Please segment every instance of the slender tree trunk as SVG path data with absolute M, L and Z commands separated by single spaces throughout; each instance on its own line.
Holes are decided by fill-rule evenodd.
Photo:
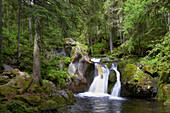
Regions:
M 92 38 L 90 37 L 91 48 L 91 52 L 93 55 L 93 47 Z
M 107 39 L 107 27 L 105 23 L 105 36 L 106 38 L 104 39 Z
M 3 51 L 2 53 L 3 50 L 3 43 L 2 30 L 2 0 L 0 0 L 0 70 L 2 67 Z
M 95 36 L 96 34 L 95 39 L 95 45 L 97 42 L 97 37 L 98 39 L 97 32 L 97 26 L 95 26 L 95 33 L 96 31 Z
M 29 28 L 30 36 L 29 39 L 31 43 L 32 41 L 32 24 L 30 15 L 28 19 L 29 21 Z M 31 3 L 31 0 L 28 0 L 28 4 L 30 7 Z
M 20 48 L 19 46 L 20 42 L 20 38 L 21 28 L 21 0 L 18 0 L 19 6 L 19 11 L 18 20 L 19 18 L 18 23 L 18 43 L 17 54 L 17 58 L 19 62 L 20 53 L 19 48 Z
M 109 38 L 110 42 L 110 51 L 112 54 L 113 50 L 113 28 L 111 26 L 110 33 L 110 40 Z
M 7 26 L 8 32 L 8 36 L 10 32 L 9 27 L 10 26 L 9 23 L 9 4 L 8 6 L 7 14 L 8 18 Z
M 41 62 L 41 58 L 39 57 L 41 57 L 40 50 L 40 37 L 38 31 L 39 26 L 38 28 L 39 24 L 39 19 L 37 16 L 35 19 L 35 30 L 34 45 L 33 60 L 33 83 L 35 84 L 42 85 L 41 74 L 41 64 L 40 66 Z
M 170 11 L 168 14 L 168 19 L 169 31 L 169 38 L 170 36 Z

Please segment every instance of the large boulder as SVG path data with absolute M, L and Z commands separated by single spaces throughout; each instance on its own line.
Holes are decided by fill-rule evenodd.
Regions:
M 68 90 L 66 90 L 58 91 L 53 83 L 49 81 L 47 82 L 43 82 L 43 85 L 41 86 L 36 86 L 38 85 L 32 83 L 32 76 L 31 76 L 28 74 L 17 69 L 14 69 L 14 70 L 2 73 L 0 76 L 0 78 L 5 78 L 4 81 L 6 80 L 6 82 L 1 83 L 0 88 L 0 112 L 15 112 L 19 111 L 24 112 L 30 112 L 44 110 L 51 110 L 60 107 L 75 103 L 74 102 L 74 97 L 73 93 Z
M 75 93 L 86 91 L 91 83 L 93 79 L 94 75 L 94 65 L 90 60 L 87 53 L 87 49 L 84 45 L 74 41 L 71 39 L 67 39 L 65 40 L 68 45 L 72 45 L 73 47 L 71 57 L 71 62 L 68 68 L 68 71 L 67 71 L 70 76 L 72 80 L 70 83 L 69 88 Z M 89 79 L 90 77 L 90 81 Z
M 158 85 L 159 78 L 157 77 L 153 77 L 148 74 L 144 72 L 135 65 L 133 64 L 128 64 L 124 66 L 121 71 L 121 75 L 122 89 L 122 96 L 136 97 L 138 98 L 142 97 L 143 98 L 155 97 L 157 93 L 158 87 L 157 83 Z
M 170 84 L 162 84 L 159 86 L 158 95 L 158 100 L 163 100 L 166 102 L 163 104 L 170 105 Z

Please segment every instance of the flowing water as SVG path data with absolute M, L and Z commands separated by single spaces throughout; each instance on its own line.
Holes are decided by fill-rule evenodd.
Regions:
M 111 96 L 118 97 L 120 97 L 121 84 L 120 79 L 120 74 L 118 70 L 117 69 L 117 63 L 112 63 L 111 70 L 114 70 L 116 73 L 117 81 L 112 89 Z
M 95 113 L 170 113 L 170 106 L 167 106 L 163 105 L 163 102 L 161 102 L 150 100 L 144 100 L 128 98 L 124 98 L 120 97 L 121 84 L 120 79 L 120 74 L 118 70 L 117 69 L 117 63 L 112 63 L 111 69 L 109 70 L 106 65 L 101 64 L 103 63 L 98 63 L 100 62 L 100 58 L 96 59 L 97 58 L 93 58 L 92 61 L 95 62 L 95 74 L 96 74 L 92 83 L 90 87 L 88 92 L 81 93 L 77 94 L 75 94 L 75 97 L 76 101 L 74 105 L 70 105 L 53 111 L 50 111 L 50 113 Z M 117 79 L 117 81 L 112 89 L 111 95 L 107 93 L 108 82 L 108 78 L 109 74 L 113 69 L 116 73 Z M 44 112 L 45 113 L 49 111 Z

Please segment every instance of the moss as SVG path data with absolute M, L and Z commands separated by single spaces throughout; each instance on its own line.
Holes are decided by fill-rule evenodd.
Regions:
M 111 91 L 114 85 L 115 84 L 109 84 L 108 87 L 108 93 L 111 94 Z
M 159 80 L 160 83 L 170 83 L 170 78 L 166 72 L 162 72 Z
M 137 71 L 137 67 L 135 65 L 131 64 L 127 64 L 125 67 L 125 70 L 123 74 L 123 82 L 130 82 L 136 73 Z
M 53 99 L 56 103 L 58 108 L 59 107 L 62 107 L 67 105 L 66 102 L 66 100 L 60 95 L 55 95 L 52 97 L 52 101 Z
M 114 72 L 110 74 L 109 77 L 109 82 L 113 83 L 114 84 L 115 84 L 117 80 L 116 77 L 116 73 Z
M 14 86 L 18 87 L 17 92 L 21 94 L 25 92 L 26 92 L 27 88 L 28 88 L 31 81 L 32 80 L 26 81 L 25 79 L 21 78 L 17 78 L 15 81 L 15 82 Z
M 39 111 L 40 110 L 49 110 L 56 109 L 58 105 L 57 104 L 55 101 L 51 100 L 48 100 L 43 102 L 37 107 Z
M 10 80 L 8 76 L 0 76 L 0 85 L 3 85 L 9 82 Z
M 31 112 L 33 111 L 33 109 L 27 106 L 21 102 L 16 102 L 18 101 L 14 102 L 6 103 L 5 107 L 6 105 L 6 108 L 5 109 L 11 112 L 16 113 L 25 113 L 28 112 L 26 113 Z M 6 110 L 5 112 L 7 112 Z
M 5 96 L 9 97 L 10 96 L 18 94 L 17 93 L 16 89 L 10 86 L 0 86 L 0 96 Z
M 74 94 L 70 92 L 67 92 L 67 94 L 69 98 L 67 99 L 69 99 L 69 103 L 66 104 L 74 104 L 75 100 Z
M 112 62 L 107 62 L 105 63 L 104 64 L 110 69 L 111 68 Z
M 13 99 L 25 102 L 26 103 L 27 103 L 32 106 L 36 106 L 40 104 L 38 103 L 41 103 L 41 97 L 40 96 L 30 95 L 18 95 L 13 98 Z
M 158 95 L 158 100 L 169 100 L 170 98 L 169 99 L 170 95 L 170 84 L 162 84 L 159 86 Z
M 152 67 L 148 65 L 145 65 L 144 67 L 144 71 L 146 71 L 152 74 L 158 71 Z

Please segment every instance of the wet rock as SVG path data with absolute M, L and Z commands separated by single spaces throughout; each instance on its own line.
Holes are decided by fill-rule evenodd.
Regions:
M 158 95 L 158 100 L 164 100 L 168 102 L 169 100 L 170 102 L 170 84 L 162 84 L 159 86 Z
M 147 74 L 137 67 L 135 65 L 131 64 L 127 64 L 127 66 L 126 64 L 122 70 L 121 69 L 121 73 L 122 79 L 121 77 L 122 86 L 122 90 L 121 92 L 122 96 L 127 96 L 140 98 L 140 97 L 144 98 L 155 97 L 157 93 L 158 87 L 157 83 L 158 85 L 159 78 L 157 77 L 154 78 Z
M 72 52 L 71 62 L 68 68 L 68 73 L 72 79 L 72 81 L 70 83 L 69 88 L 75 93 L 79 92 L 84 91 L 89 88 L 87 88 L 89 84 L 88 82 L 87 84 L 87 79 L 94 77 L 94 75 L 92 74 L 94 74 L 94 70 L 91 69 L 95 69 L 94 68 L 90 69 L 93 64 L 94 67 L 94 64 L 90 62 L 90 60 L 87 53 L 87 48 L 83 45 L 79 43 L 72 40 L 73 39 L 70 39 L 66 40 L 66 43 L 71 45 L 74 46 Z M 86 71 L 90 71 L 89 73 Z M 92 73 L 91 71 L 93 71 Z M 87 75 L 88 74 L 90 75 Z M 91 83 L 91 80 L 90 81 Z

